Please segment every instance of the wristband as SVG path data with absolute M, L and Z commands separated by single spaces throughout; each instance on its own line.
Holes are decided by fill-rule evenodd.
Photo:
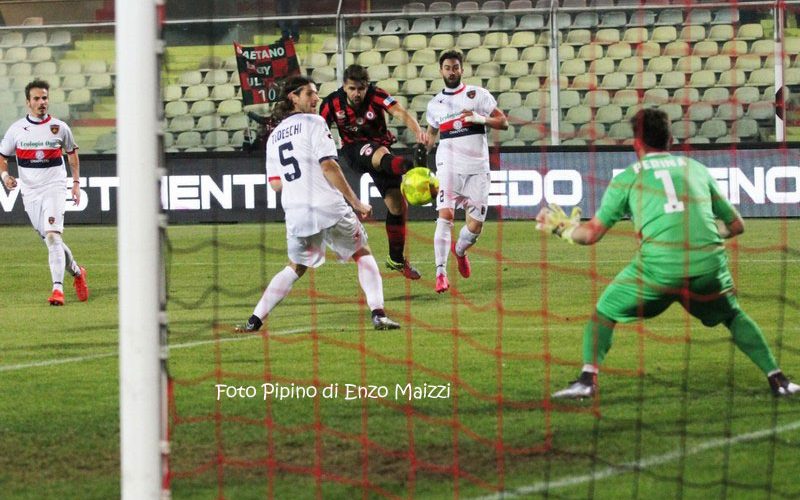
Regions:
M 473 123 L 482 125 L 486 123 L 486 117 L 483 116 L 479 114 L 473 113 L 473 114 L 466 117 L 465 121 Z
M 7 171 L 3 171 L 0 175 L 0 178 L 2 178 L 2 180 L 4 183 L 9 176 L 9 175 Z

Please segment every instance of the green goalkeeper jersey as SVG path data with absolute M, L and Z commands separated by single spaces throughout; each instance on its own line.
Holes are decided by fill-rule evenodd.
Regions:
M 737 216 L 735 208 L 727 201 L 704 165 L 692 159 L 663 152 L 647 154 L 639 161 L 631 165 L 613 179 L 604 195 L 596 217 L 608 229 L 626 215 L 630 214 L 641 245 L 636 257 L 647 272 L 656 277 L 670 278 L 703 275 L 726 265 L 725 249 L 715 221 L 717 217 L 727 224 L 733 222 Z

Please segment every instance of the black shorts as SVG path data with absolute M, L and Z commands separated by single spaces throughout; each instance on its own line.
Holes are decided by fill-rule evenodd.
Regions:
M 342 146 L 342 152 L 350 168 L 358 172 L 370 174 L 376 187 L 383 198 L 386 196 L 386 192 L 390 189 L 399 189 L 402 177 L 394 174 L 375 169 L 372 165 L 372 157 L 375 151 L 381 147 L 380 143 L 370 142 L 357 142 Z

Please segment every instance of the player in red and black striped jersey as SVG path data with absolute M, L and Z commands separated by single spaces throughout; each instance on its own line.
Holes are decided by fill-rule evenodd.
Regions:
M 389 148 L 397 140 L 387 127 L 386 112 L 403 122 L 415 135 L 420 144 L 414 149 L 421 155 L 417 162 L 423 165 L 427 134 L 419 125 L 415 117 L 384 90 L 371 84 L 367 70 L 360 65 L 351 65 L 344 71 L 342 87 L 324 98 L 319 112 L 331 127 L 335 123 L 343 142 L 342 152 L 350 167 L 362 173 L 369 173 L 387 206 L 386 228 L 389 245 L 389 256 L 386 262 L 388 268 L 402 272 L 406 278 L 417 280 L 421 275 L 409 264 L 404 255 L 407 205 L 399 189 L 402 175 L 414 166 L 414 162 L 406 158 L 394 155 Z

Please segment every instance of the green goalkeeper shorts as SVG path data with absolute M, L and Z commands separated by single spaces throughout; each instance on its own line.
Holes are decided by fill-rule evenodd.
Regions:
M 714 326 L 733 317 L 738 313 L 739 307 L 731 274 L 726 266 L 705 275 L 667 280 L 663 278 L 655 278 L 642 269 L 638 263 L 632 262 L 617 275 L 612 282 L 604 291 L 597 304 L 597 311 L 608 318 L 621 323 L 631 322 L 636 320 L 655 317 L 665 311 L 672 303 L 677 301 L 691 314 L 702 321 L 705 326 Z

